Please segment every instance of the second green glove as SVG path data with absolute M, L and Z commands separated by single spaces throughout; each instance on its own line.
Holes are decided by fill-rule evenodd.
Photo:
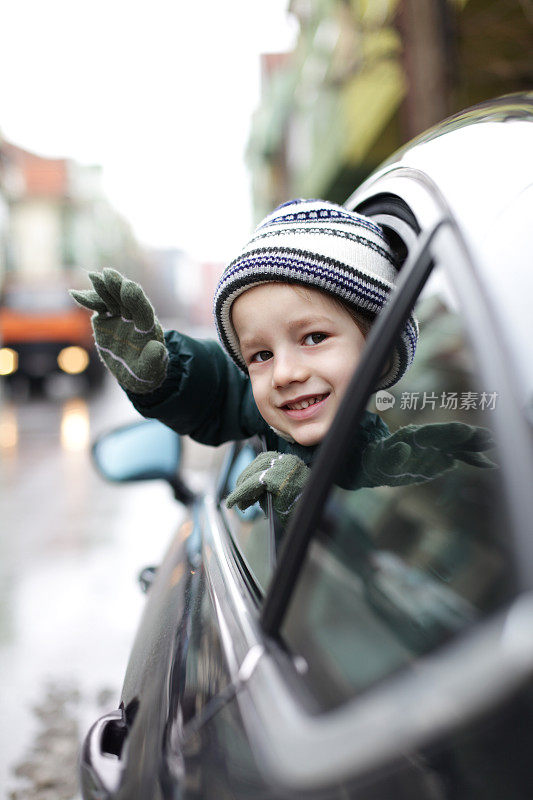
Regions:
M 283 454 L 273 451 L 268 451 L 258 455 L 243 471 L 237 479 L 236 487 L 226 499 L 227 508 L 237 504 L 242 511 L 258 501 L 266 514 L 267 508 L 267 492 L 272 495 L 273 506 L 275 511 L 282 516 L 289 514 L 302 492 L 310 471 L 300 458 L 292 454 Z
M 496 466 L 484 452 L 494 447 L 494 442 L 490 433 L 487 429 L 457 422 L 420 425 L 409 425 L 399 429 L 393 434 L 369 445 L 362 454 L 362 469 L 358 484 L 359 487 L 392 486 L 404 485 L 429 481 L 458 466 L 459 462 L 480 468 L 492 468 Z

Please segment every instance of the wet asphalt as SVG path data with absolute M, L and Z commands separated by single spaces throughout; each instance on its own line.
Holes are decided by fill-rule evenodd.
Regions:
M 108 378 L 102 391 L 90 398 L 82 397 L 75 382 L 53 381 L 45 398 L 29 398 L 22 391 L 14 397 L 2 392 L 0 413 L 0 703 L 2 722 L 0 729 L 0 796 L 14 800 L 71 800 L 79 797 L 77 765 L 81 741 L 91 723 L 99 716 L 117 707 L 128 654 L 145 599 L 137 584 L 137 574 L 146 565 L 158 563 L 184 513 L 163 481 L 118 485 L 104 483 L 91 465 L 90 444 L 94 437 L 120 424 L 140 419 L 120 389 Z M 201 455 L 195 468 L 203 470 Z

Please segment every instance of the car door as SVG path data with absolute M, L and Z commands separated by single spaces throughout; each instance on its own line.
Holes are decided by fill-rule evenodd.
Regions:
M 531 562 L 524 534 L 532 515 L 531 493 L 522 493 L 519 504 L 509 488 L 532 477 L 528 424 L 515 399 L 506 354 L 498 338 L 457 225 L 431 197 L 427 198 L 424 222 L 398 194 L 366 198 L 361 209 L 382 221 L 404 262 L 394 298 L 375 325 L 346 398 L 319 453 L 308 486 L 283 536 L 277 565 L 252 601 L 240 584 L 213 580 L 213 593 L 220 592 L 220 618 L 228 626 L 238 677 L 234 693 L 203 727 L 204 737 L 234 745 L 225 749 L 227 783 L 235 796 L 250 796 L 268 786 L 270 797 L 321 797 L 388 798 L 393 794 L 417 798 L 528 797 L 528 752 L 531 741 L 530 685 L 533 657 L 526 635 L 533 613 L 523 564 Z M 399 482 L 397 471 L 386 485 L 340 488 L 342 468 L 350 454 L 350 443 L 364 410 L 380 414 L 391 430 L 434 423 L 473 433 L 473 450 L 459 444 L 448 464 L 440 458 L 418 480 Z M 413 366 L 378 408 L 372 390 L 389 356 L 394 339 L 413 306 L 420 322 L 420 340 Z M 223 554 L 225 534 L 213 508 L 215 539 L 208 547 Z M 198 745 L 198 728 L 182 741 L 184 753 Z M 520 743 L 509 737 L 518 724 L 525 733 Z M 485 431 L 481 450 L 476 434 Z

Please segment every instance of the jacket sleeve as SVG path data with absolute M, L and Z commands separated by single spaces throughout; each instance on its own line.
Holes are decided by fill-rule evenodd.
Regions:
M 137 410 L 145 417 L 156 418 L 180 434 L 189 436 L 202 444 L 217 445 L 230 440 L 247 438 L 264 431 L 266 425 L 259 414 L 253 398 L 249 379 L 231 360 L 216 341 L 195 339 L 174 331 L 166 331 L 165 341 L 169 354 L 167 375 L 163 384 L 152 393 L 142 395 L 126 392 Z

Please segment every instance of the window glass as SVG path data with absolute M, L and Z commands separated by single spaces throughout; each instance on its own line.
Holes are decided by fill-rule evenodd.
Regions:
M 249 573 L 260 590 L 264 593 L 272 571 L 270 551 L 270 524 L 259 504 L 259 502 L 242 511 L 236 505 L 231 509 L 225 509 L 232 537 Z M 248 464 L 252 462 L 259 452 L 259 448 L 251 444 L 245 444 L 236 455 L 231 465 L 224 493 L 226 497 L 235 487 L 238 477 Z
M 306 662 L 305 678 L 322 709 L 332 708 L 440 646 L 501 605 L 510 595 L 511 572 L 505 548 L 506 527 L 497 450 L 491 437 L 500 388 L 482 384 L 477 374 L 475 357 L 465 337 L 457 304 L 441 268 L 433 271 L 414 311 L 420 324 L 420 337 L 414 362 L 399 384 L 372 397 L 367 410 L 379 414 L 393 435 L 363 454 L 364 471 L 357 467 L 354 488 L 334 488 L 327 503 L 283 623 L 282 635 L 290 650 Z

